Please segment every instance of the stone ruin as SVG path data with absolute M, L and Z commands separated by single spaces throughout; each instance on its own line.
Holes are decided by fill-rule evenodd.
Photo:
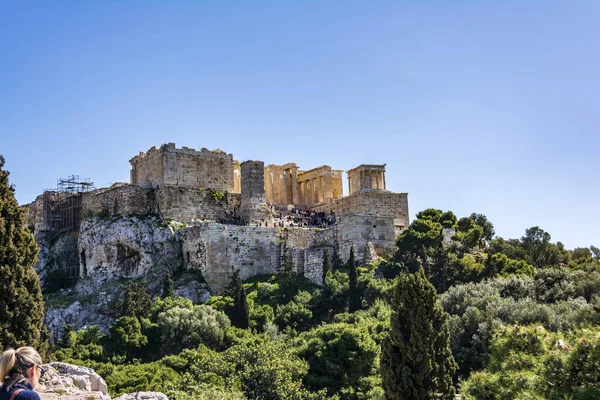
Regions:
M 353 246 L 358 262 L 368 262 L 378 257 L 385 257 L 394 253 L 396 236 L 409 225 L 407 193 L 392 193 L 386 189 L 385 165 L 363 164 L 347 172 L 349 195 L 343 195 L 342 172 L 325 165 L 305 171 L 293 163 L 265 166 L 262 161 L 237 162 L 232 155 L 219 150 L 177 148 L 173 142 L 139 154 L 131 159 L 130 183 L 123 183 L 78 194 L 79 216 L 85 221 L 91 218 L 104 219 L 102 230 L 93 234 L 103 237 L 101 245 L 90 240 L 90 232 L 75 232 L 77 246 L 75 258 L 79 260 L 79 279 L 87 278 L 92 271 L 111 270 L 106 254 L 129 254 L 129 264 L 146 259 L 143 253 L 160 246 L 137 245 L 133 243 L 123 243 L 123 235 L 115 234 L 114 244 L 108 239 L 113 219 L 150 217 L 162 221 L 177 221 L 182 224 L 172 238 L 181 254 L 162 258 L 170 260 L 169 270 L 200 271 L 213 294 L 220 294 L 229 282 L 234 269 L 238 269 L 243 279 L 262 274 L 272 274 L 279 270 L 284 245 L 296 272 L 318 284 L 322 283 L 321 267 L 325 250 L 331 256 L 335 251 L 345 261 Z M 44 206 L 45 196 L 39 196 L 28 208 L 27 220 L 37 237 L 54 234 L 58 216 Z M 114 277 L 135 278 L 146 273 L 144 269 L 130 265 Z M 92 224 L 82 224 L 87 230 Z

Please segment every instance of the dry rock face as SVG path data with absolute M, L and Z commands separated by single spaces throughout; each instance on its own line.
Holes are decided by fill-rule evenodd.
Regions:
M 142 218 L 134 217 L 100 219 L 92 218 L 81 224 L 78 246 L 81 268 L 80 277 L 94 277 L 96 281 L 103 280 L 113 280 L 123 278 L 136 278 L 158 273 L 164 274 L 164 266 L 180 264 L 180 251 L 175 239 L 175 233 L 173 228 L 160 222 L 159 217 Z
M 103 378 L 98 375 L 93 369 L 60 362 L 54 362 L 46 365 L 47 369 L 47 373 L 40 381 L 36 389 L 42 400 L 52 400 L 56 399 L 65 400 L 112 400 L 107 391 L 107 386 Z M 161 393 L 155 392 L 140 392 L 123 395 L 117 398 L 121 400 L 168 400 L 167 396 Z

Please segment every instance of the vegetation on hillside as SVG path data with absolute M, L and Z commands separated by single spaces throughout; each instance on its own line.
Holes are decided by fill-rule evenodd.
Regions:
M 397 237 L 397 250 L 392 258 L 364 266 L 353 255 L 344 264 L 336 251 L 323 257 L 324 285 L 318 286 L 295 274 L 284 246 L 279 274 L 242 281 L 236 271 L 226 292 L 202 305 L 174 296 L 171 276 L 165 276 L 162 297 L 152 299 L 139 281 L 122 286 L 123 298 L 115 305 L 121 315 L 104 335 L 94 325 L 82 331 L 67 329 L 54 348 L 52 358 L 92 367 L 106 379 L 111 395 L 144 390 L 162 391 L 175 400 L 200 399 L 413 399 L 450 398 L 456 390 L 466 399 L 591 399 L 600 396 L 600 251 L 596 246 L 568 250 L 539 227 L 529 228 L 519 240 L 494 237 L 494 227 L 485 215 L 475 213 L 460 218 L 450 211 L 426 209 Z M 25 228 L 0 158 L 0 343 L 3 347 L 27 344 L 44 349 L 42 327 L 43 305 L 37 277 L 32 269 L 38 248 Z
M 4 169 L 5 159 L 0 155 L 0 349 L 10 347 L 15 348 L 26 345 L 35 346 L 43 354 L 46 348 L 43 330 L 44 305 L 39 280 L 33 268 L 37 260 L 38 248 L 33 236 L 24 224 L 24 213 L 19 207 L 14 195 L 14 187 L 8 183 L 9 172 Z

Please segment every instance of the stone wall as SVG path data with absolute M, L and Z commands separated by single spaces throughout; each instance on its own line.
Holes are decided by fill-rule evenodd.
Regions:
M 264 163 L 261 161 L 246 161 L 241 164 L 241 189 L 240 216 L 245 220 L 251 223 L 257 221 L 262 221 L 267 219 L 269 213 L 267 209 L 264 182 Z
M 224 217 L 226 211 L 238 210 L 240 203 L 241 194 L 220 192 L 209 189 L 202 189 L 179 186 L 160 186 L 154 189 L 141 187 L 136 185 L 121 184 L 110 188 L 97 190 L 83 195 L 82 213 L 85 218 L 93 215 L 102 216 L 110 216 L 159 215 L 165 218 L 185 222 L 195 219 L 217 221 Z M 41 214 L 41 206 L 30 207 L 31 220 L 35 220 Z
M 185 270 L 199 270 L 214 294 L 221 294 L 226 286 L 230 283 L 233 271 L 239 269 L 241 279 L 247 279 L 256 275 L 277 273 L 280 269 L 282 246 L 285 241 L 295 272 L 318 284 L 322 283 L 322 267 L 323 253 L 326 248 L 333 255 L 332 231 L 326 230 L 288 228 L 281 232 L 278 228 L 254 226 L 239 226 L 204 223 L 194 225 L 179 231 Z
M 201 189 L 177 186 L 163 186 L 156 189 L 156 195 L 157 211 L 163 218 L 186 222 L 193 219 L 218 221 L 225 216 L 226 211 L 235 209 L 239 204 L 240 195 L 225 193 L 207 189 Z
M 378 255 L 382 257 L 392 255 L 395 249 L 394 220 L 391 216 L 382 216 L 350 214 L 338 218 L 338 223 L 335 229 L 335 233 L 338 244 L 339 257 L 344 261 L 348 259 L 351 247 L 354 246 L 355 257 L 358 262 L 362 263 L 365 257 L 370 258 L 368 254 L 368 244 L 372 243 Z
M 153 147 L 145 153 L 141 153 L 130 160 L 131 168 L 131 183 L 148 187 L 155 187 L 159 185 L 175 185 L 202 188 L 211 188 L 216 190 L 233 192 L 234 186 L 234 169 L 233 156 L 220 150 L 211 151 L 203 148 L 199 151 L 185 147 L 177 149 L 174 143 L 168 143 L 159 148 Z
M 122 184 L 116 184 L 109 188 L 105 188 L 86 193 L 82 195 L 82 216 L 87 217 L 92 215 L 107 216 L 119 215 L 123 216 L 144 215 L 156 214 L 156 210 L 155 191 L 149 188 L 144 188 L 136 185 Z
M 334 205 L 334 211 L 337 218 L 349 214 L 358 214 L 386 216 L 390 216 L 394 218 L 395 235 L 397 235 L 403 230 L 407 228 L 409 224 L 408 204 L 407 193 L 395 193 L 384 191 L 365 191 L 361 192 L 357 192 L 336 201 Z

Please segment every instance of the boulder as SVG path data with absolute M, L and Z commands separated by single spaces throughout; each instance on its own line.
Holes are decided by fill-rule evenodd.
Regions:
M 107 393 L 107 386 L 103 378 L 98 375 L 95 371 L 89 368 L 74 365 L 60 362 L 54 362 L 46 365 L 47 369 L 47 374 L 40 380 L 36 390 L 40 395 L 41 399 L 47 400 L 54 399 L 68 400 L 85 399 L 110 400 L 110 396 Z
M 118 397 L 113 400 L 169 400 L 165 394 L 158 392 L 134 392 L 136 393 L 126 394 Z

